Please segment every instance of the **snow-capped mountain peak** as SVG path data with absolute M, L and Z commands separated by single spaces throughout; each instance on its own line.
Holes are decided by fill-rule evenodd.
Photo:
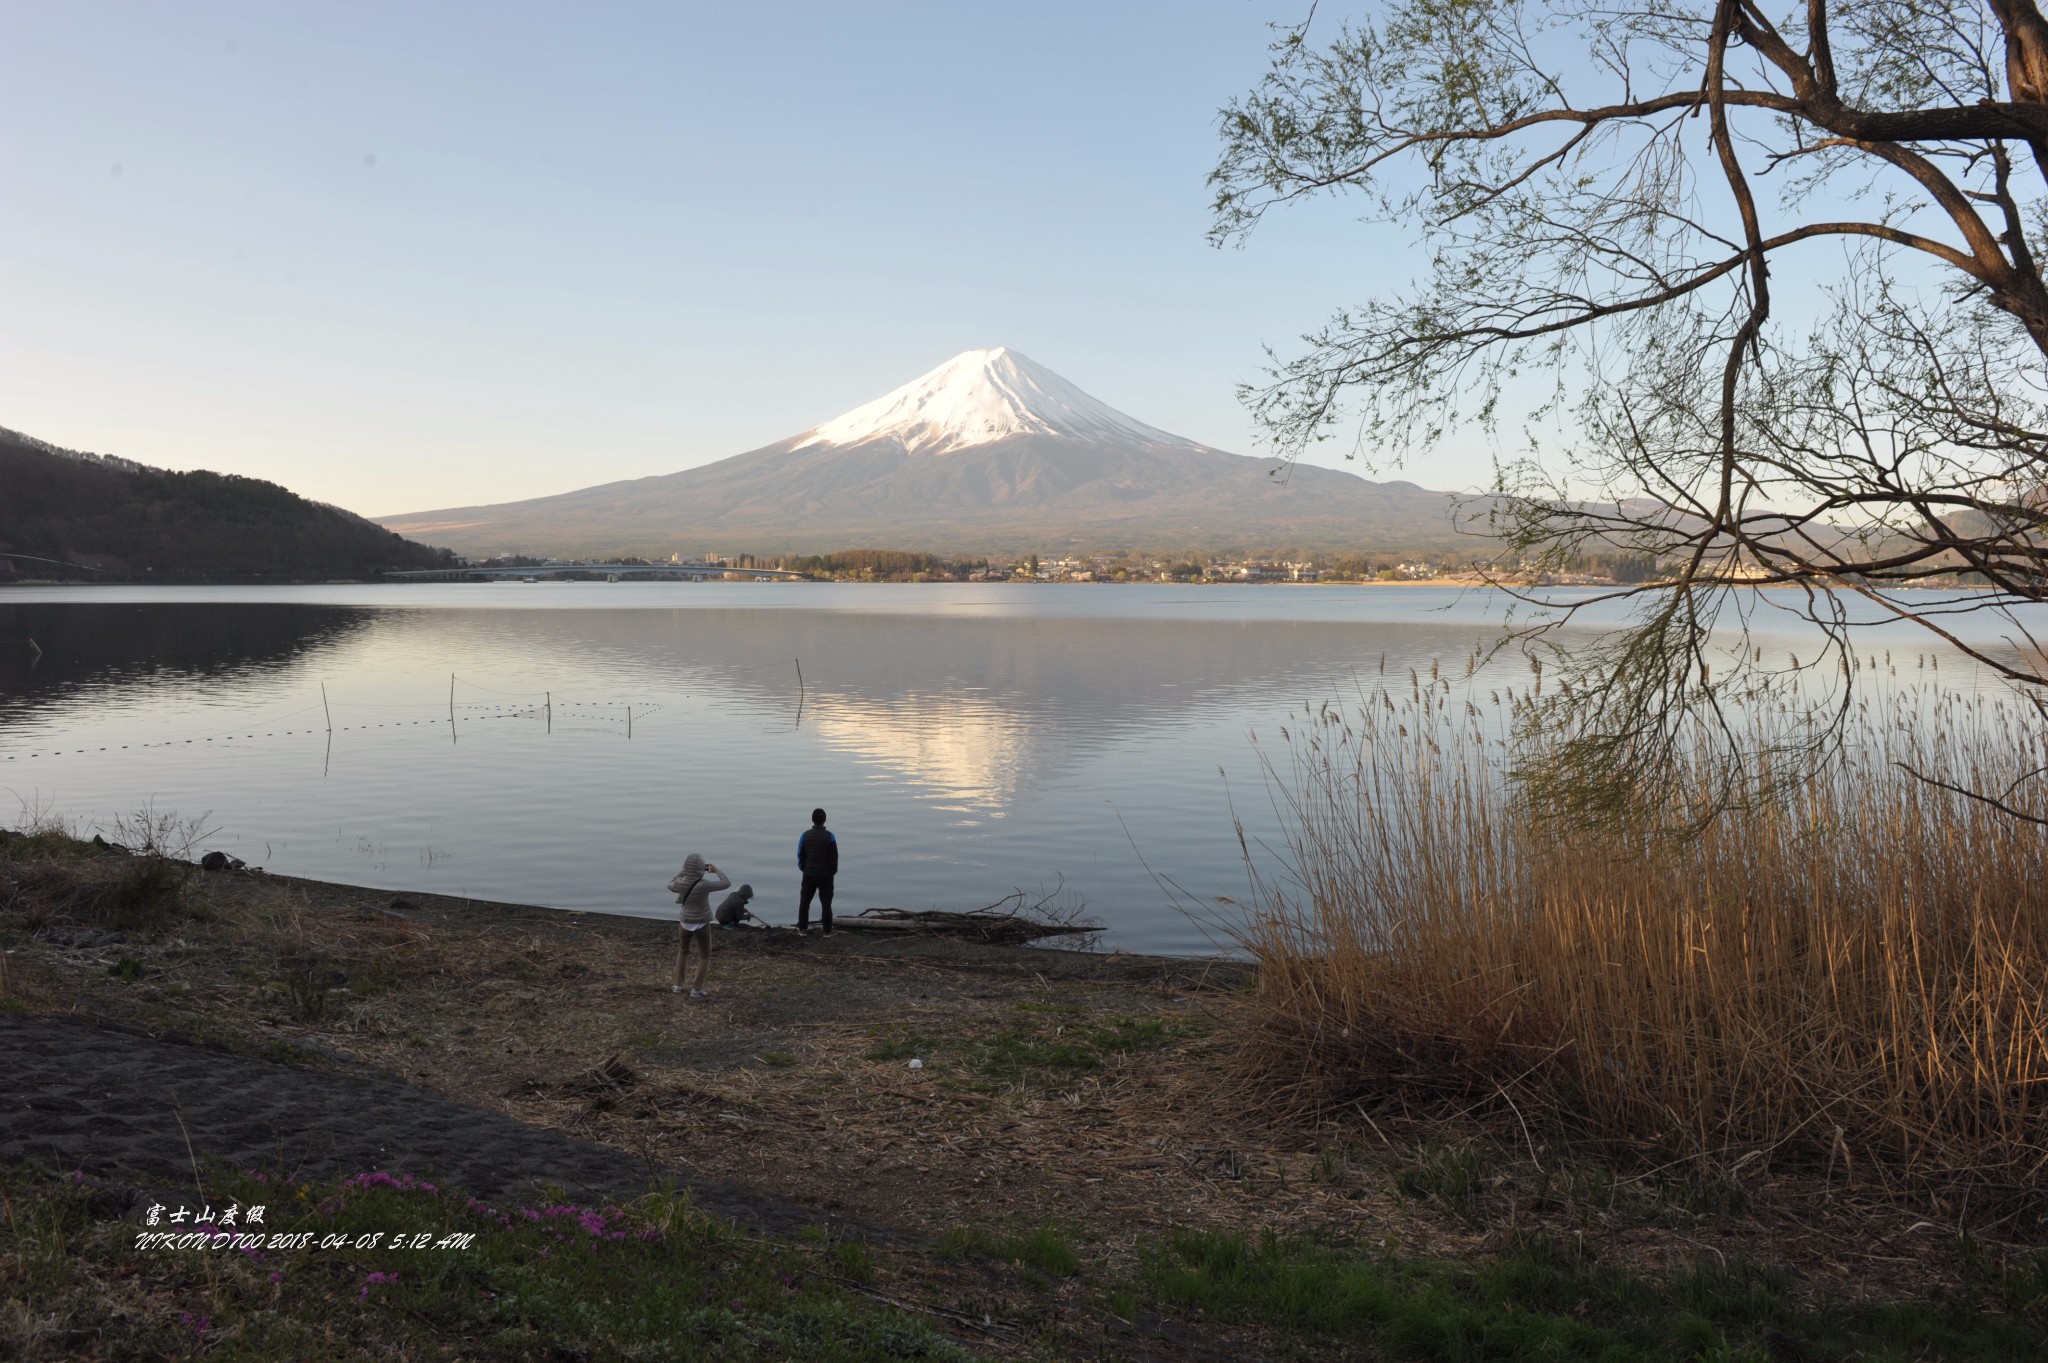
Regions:
M 794 448 L 822 445 L 852 445 L 893 438 L 909 453 L 943 454 L 1018 435 L 1042 435 L 1140 445 L 1148 448 L 1193 449 L 1202 447 L 1122 414 L 1012 349 L 999 348 L 963 352 L 900 388 L 806 432 Z

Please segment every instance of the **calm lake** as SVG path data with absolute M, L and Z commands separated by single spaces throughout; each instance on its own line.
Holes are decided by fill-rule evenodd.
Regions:
M 1304 705 L 1346 700 L 1439 662 L 1461 687 L 1472 648 L 1500 637 L 1503 599 L 1451 588 L 506 583 L 500 585 L 17 589 L 0 593 L 0 788 L 22 817 L 42 813 L 113 832 L 117 817 L 143 806 L 206 820 L 212 846 L 283 874 L 649 917 L 674 914 L 663 885 L 693 849 L 757 890 L 756 909 L 773 922 L 795 920 L 795 843 L 813 805 L 826 806 L 842 847 L 838 907 L 968 908 L 1064 884 L 1106 928 L 1105 944 L 1187 955 L 1218 950 L 1215 932 L 1177 907 L 1162 878 L 1205 905 L 1240 894 L 1247 883 L 1232 812 L 1256 840 L 1277 834 L 1258 745 L 1285 764 L 1277 728 Z M 1870 646 L 1927 651 L 1929 639 L 1905 626 L 1877 627 Z M 1477 687 L 1528 684 L 1519 658 L 1482 668 Z M 1765 607 L 1760 638 L 1806 635 Z M 1946 682 L 1976 686 L 1972 670 L 1951 665 Z

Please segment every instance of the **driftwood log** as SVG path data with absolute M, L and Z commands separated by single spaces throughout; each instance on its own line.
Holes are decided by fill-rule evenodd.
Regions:
M 912 911 L 891 907 L 868 908 L 855 915 L 839 916 L 835 927 L 875 933 L 930 934 L 951 936 L 986 943 L 1014 944 L 1061 936 L 1086 936 L 1100 931 L 1100 925 L 1082 917 L 1083 905 L 1061 887 L 1034 900 L 1021 890 L 983 908 L 965 911 Z

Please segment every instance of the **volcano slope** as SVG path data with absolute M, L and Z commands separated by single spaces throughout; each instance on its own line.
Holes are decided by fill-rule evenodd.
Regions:
M 964 353 L 877 400 L 776 444 L 678 473 L 600 485 L 544 498 L 380 517 L 380 524 L 470 553 L 519 552 L 567 557 L 625 554 L 811 552 L 853 546 L 998 553 L 1040 549 L 1269 553 L 1345 550 L 1446 553 L 1476 547 L 1457 527 L 1479 513 L 1410 482 L 1374 482 L 1337 470 L 1232 454 L 1180 438 L 1120 413 L 1013 350 L 998 348 Z

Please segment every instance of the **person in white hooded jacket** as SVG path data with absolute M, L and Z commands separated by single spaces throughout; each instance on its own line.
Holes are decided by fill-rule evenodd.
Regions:
M 708 930 L 712 921 L 711 893 L 731 887 L 731 882 L 699 853 L 693 852 L 687 855 L 682 871 L 670 881 L 668 888 L 676 894 L 679 905 L 680 930 L 672 993 L 684 993 L 687 962 L 693 946 L 699 957 L 696 984 L 688 990 L 692 998 L 708 998 L 708 975 L 712 934 Z

